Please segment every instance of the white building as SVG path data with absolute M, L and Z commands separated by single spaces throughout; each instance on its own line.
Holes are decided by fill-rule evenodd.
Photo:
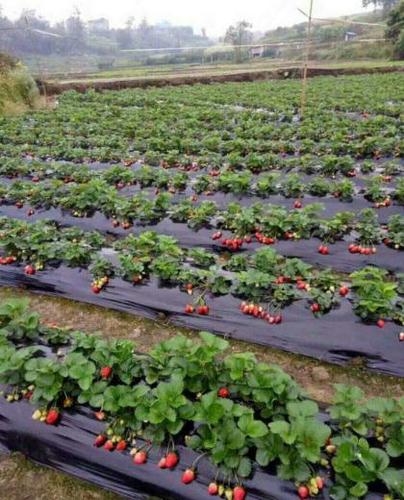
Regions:
M 257 46 L 255 47 L 251 47 L 249 50 L 249 54 L 251 58 L 262 57 L 263 57 L 264 53 L 264 46 Z

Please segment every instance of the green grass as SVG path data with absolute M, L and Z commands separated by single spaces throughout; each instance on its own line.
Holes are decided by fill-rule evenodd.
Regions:
M 23 66 L 19 66 L 14 69 L 1 73 L 0 74 L 0 115 L 14 115 L 36 107 L 40 101 L 37 87 L 33 79 Z
M 267 60 L 248 62 L 240 65 L 232 64 L 196 65 L 163 66 L 157 67 L 145 67 L 119 68 L 107 71 L 77 75 L 73 75 L 70 77 L 49 78 L 48 82 L 58 82 L 63 83 L 79 81 L 85 82 L 97 80 L 112 80 L 125 79 L 166 78 L 196 76 L 208 76 L 230 74 L 235 74 L 245 72 L 272 70 L 284 67 L 301 67 L 303 63 L 294 61 L 283 61 L 278 60 Z M 348 61 L 331 61 L 327 60 L 311 62 L 310 67 L 337 69 L 354 68 L 404 67 L 404 61 L 375 60 Z

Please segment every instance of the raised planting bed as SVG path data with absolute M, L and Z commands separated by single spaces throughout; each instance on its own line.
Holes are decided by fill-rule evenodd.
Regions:
M 97 232 L 83 232 L 76 228 L 61 228 L 50 222 L 25 223 L 15 219 L 0 219 L 0 244 L 4 253 L 0 260 L 0 283 L 6 286 L 25 287 L 37 292 L 66 297 L 148 317 L 155 317 L 162 313 L 175 323 L 197 329 L 207 329 L 219 334 L 339 363 L 362 357 L 371 369 L 403 376 L 401 357 L 402 335 L 402 275 L 389 273 L 372 265 L 342 276 L 329 269 L 318 269 L 295 257 L 286 258 L 268 245 L 240 254 L 229 250 L 213 252 L 206 249 L 181 247 L 174 238 L 149 231 L 112 242 Z
M 306 398 L 298 385 L 276 366 L 258 363 L 250 353 L 227 354 L 228 342 L 206 333 L 201 333 L 199 343 L 179 336 L 158 345 L 147 355 L 137 353 L 131 341 L 106 341 L 96 337 L 40 323 L 38 315 L 29 311 L 22 301 L 9 301 L 0 307 L 0 382 L 4 390 L 0 403 L 0 446 L 5 450 L 22 452 L 37 462 L 74 475 L 131 498 L 144 498 L 148 495 L 157 495 L 162 498 L 201 499 L 215 493 L 230 499 L 285 499 L 315 497 L 341 499 L 355 498 L 382 499 L 385 494 L 397 499 L 404 495 L 404 477 L 401 469 L 404 444 L 402 429 L 404 399 L 375 398 L 364 402 L 361 389 L 343 385 L 336 386 L 335 404 L 320 411 L 316 403 Z

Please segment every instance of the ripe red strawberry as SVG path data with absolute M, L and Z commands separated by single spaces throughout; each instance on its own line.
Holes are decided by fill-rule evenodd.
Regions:
M 178 463 L 179 459 L 177 453 L 173 452 L 171 452 L 167 454 L 166 459 L 166 464 L 169 469 L 174 468 Z
M 322 477 L 318 476 L 315 478 L 318 489 L 320 490 L 324 488 L 324 481 Z
M 35 211 L 34 209 L 29 209 L 27 212 L 27 216 L 31 216 L 34 215 Z
M 211 482 L 208 487 L 208 491 L 209 495 L 214 496 L 218 494 L 218 486 L 216 482 Z
M 305 290 L 307 286 L 308 285 L 304 282 L 302 281 L 298 281 L 300 282 L 297 282 L 297 288 L 301 290 Z
M 222 398 L 227 398 L 231 395 L 230 394 L 229 390 L 225 387 L 220 387 L 218 391 L 218 396 Z
M 404 341 L 404 332 L 400 332 L 399 335 L 399 340 L 400 342 Z
M 168 468 L 167 467 L 166 459 L 167 458 L 163 457 L 159 460 L 158 465 L 158 467 L 162 469 Z
M 108 379 L 112 374 L 112 368 L 110 366 L 106 366 L 106 367 L 101 368 L 100 373 L 101 377 L 104 379 Z
M 377 326 L 380 328 L 383 328 L 385 325 L 385 321 L 383 319 L 379 319 L 377 322 Z
M 193 305 L 189 304 L 187 304 L 184 309 L 184 312 L 188 314 L 192 314 L 194 312 L 194 308 Z
M 246 496 L 246 492 L 244 488 L 243 487 L 239 485 L 240 486 L 236 486 L 233 490 L 233 500 L 244 500 Z
M 45 420 L 46 424 L 51 425 L 56 425 L 58 422 L 60 418 L 60 414 L 58 410 L 56 409 L 50 409 L 48 413 Z
M 341 297 L 345 297 L 349 292 L 349 288 L 345 286 L 341 286 L 339 290 L 339 293 Z
M 359 253 L 360 249 L 360 247 L 359 246 L 354 244 L 350 244 L 348 247 L 349 252 L 353 254 L 358 253 Z
M 24 273 L 27 275 L 34 275 L 36 273 L 36 269 L 31 265 L 26 265 L 24 269 Z
M 282 321 L 282 316 L 279 314 L 275 316 L 274 319 L 274 323 L 276 324 L 280 324 Z
M 293 205 L 295 209 L 299 209 L 302 208 L 302 204 L 300 200 L 295 200 L 294 205 Z
M 101 288 L 98 288 L 100 287 L 94 285 L 91 289 L 94 294 L 99 294 L 101 290 Z
M 96 439 L 95 438 L 94 446 L 99 447 L 103 446 L 106 442 L 107 441 L 107 437 L 103 435 L 98 435 Z
M 316 313 L 320 311 L 320 305 L 316 303 L 312 304 L 310 308 L 313 313 Z
M 309 489 L 305 486 L 300 486 L 298 489 L 298 494 L 299 498 L 304 499 L 309 497 Z
M 124 440 L 120 440 L 117 445 L 116 448 L 117 451 L 124 451 L 127 447 L 127 442 Z
M 146 463 L 147 459 L 147 454 L 145 451 L 141 450 L 136 453 L 133 460 L 135 464 L 139 464 L 138 465 Z
M 217 240 L 221 238 L 222 236 L 222 232 L 220 231 L 218 231 L 214 233 L 211 238 L 213 239 L 211 240 Z
M 115 447 L 115 446 L 112 440 L 107 440 L 109 441 L 106 441 L 103 447 L 105 450 L 109 451 L 113 451 Z
M 182 483 L 187 484 L 191 483 L 195 478 L 195 471 L 192 469 L 186 469 L 183 474 L 182 477 Z
M 320 245 L 318 248 L 318 252 L 323 255 L 328 255 L 329 253 L 329 249 L 328 247 L 324 245 Z
M 105 420 L 105 416 L 106 416 L 104 412 L 102 411 L 97 411 L 99 412 L 95 412 L 95 415 L 94 413 L 96 419 L 100 421 L 101 421 Z

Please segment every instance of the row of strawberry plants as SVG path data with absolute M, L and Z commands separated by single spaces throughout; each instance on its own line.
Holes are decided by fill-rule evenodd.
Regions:
M 398 298 L 404 288 L 399 275 L 398 282 L 388 279 L 386 271 L 375 268 L 365 268 L 352 274 L 347 281 L 330 270 L 317 270 L 297 258 L 285 258 L 269 247 L 261 248 L 251 253 L 220 255 L 201 248 L 183 249 L 174 238 L 145 231 L 138 236 L 130 235 L 113 243 L 117 265 L 98 252 L 108 244 L 98 233 L 85 233 L 75 228 L 58 229 L 55 224 L 43 221 L 31 224 L 3 217 L 0 221 L 0 246 L 5 254 L 0 259 L 0 264 L 6 265 L 21 262 L 26 264 L 25 271 L 26 275 L 34 275 L 45 267 L 62 263 L 71 267 L 88 267 L 93 277 L 92 290 L 97 294 L 107 287 L 111 278 L 120 277 L 136 285 L 147 283 L 153 277 L 158 278 L 162 284 L 179 287 L 191 297 L 184 309 L 186 313 L 209 314 L 209 297 L 231 294 L 243 300 L 240 306 L 242 312 L 276 325 L 282 321 L 281 309 L 297 300 L 305 300 L 315 316 L 321 316 L 339 305 L 339 301 L 349 295 L 355 311 L 363 320 L 376 322 L 382 328 L 387 318 L 403 324 L 403 302 Z
M 252 163 L 262 154 L 298 154 L 313 153 L 320 156 L 330 154 L 372 158 L 389 157 L 400 154 L 401 148 L 399 121 L 381 110 L 379 115 L 357 120 L 343 114 L 336 114 L 330 102 L 330 108 L 317 105 L 305 115 L 303 121 L 285 113 L 281 122 L 269 120 L 268 114 L 249 110 L 241 111 L 228 108 L 213 108 L 205 104 L 193 104 L 197 99 L 194 89 L 188 89 L 182 101 L 176 99 L 178 92 L 174 89 L 159 90 L 135 90 L 89 95 L 83 100 L 77 93 L 61 97 L 60 105 L 56 110 L 36 114 L 32 117 L 19 117 L 2 121 L 1 153 L 10 157 L 28 153 L 45 158 L 50 157 L 80 161 L 85 158 L 96 160 L 120 160 L 132 154 L 154 154 L 170 163 L 188 161 L 192 158 L 218 165 L 243 161 L 251 155 Z M 240 85 L 236 87 L 241 95 L 233 94 L 233 101 L 236 105 L 242 99 L 242 94 L 254 88 L 263 100 L 270 84 L 266 82 L 256 86 Z M 222 93 L 221 86 L 209 87 L 210 92 L 220 100 Z M 293 86 L 289 85 L 289 96 L 293 100 Z M 387 84 L 400 77 L 387 77 Z M 279 104 L 271 101 L 271 106 L 279 110 Z M 144 102 L 133 108 L 136 100 Z M 280 87 L 275 94 L 279 97 Z M 384 103 L 386 111 L 390 107 Z M 367 82 L 359 80 L 365 86 Z
M 20 176 L 30 176 L 32 182 L 37 183 L 44 179 L 58 179 L 68 183 L 73 182 L 83 184 L 95 178 L 103 180 L 109 184 L 113 184 L 119 189 L 138 184 L 140 188 L 153 187 L 157 190 L 167 189 L 171 192 L 181 192 L 188 187 L 193 189 L 197 194 L 206 193 L 211 194 L 218 191 L 240 195 L 255 195 L 263 197 L 278 194 L 288 197 L 301 197 L 305 194 L 322 197 L 327 195 L 331 195 L 344 202 L 350 202 L 359 194 L 364 196 L 368 201 L 375 202 L 375 207 L 389 206 L 394 198 L 399 204 L 404 204 L 404 180 L 399 178 L 395 187 L 389 188 L 388 183 L 392 180 L 392 176 L 374 176 L 365 179 L 366 188 L 359 188 L 351 181 L 347 179 L 331 181 L 321 176 L 316 176 L 308 182 L 302 182 L 301 177 L 298 173 L 292 173 L 282 178 L 280 173 L 267 174 L 256 178 L 249 172 L 235 172 L 231 169 L 211 169 L 206 173 L 191 178 L 187 172 L 168 172 L 166 168 L 160 168 L 144 165 L 132 170 L 120 165 L 112 166 L 105 170 L 95 170 L 87 166 L 79 166 L 72 164 L 41 162 L 36 161 L 28 163 L 16 159 L 3 161 L 0 167 L 0 175 L 5 175 L 14 179 Z
M 374 486 L 382 484 L 391 499 L 404 495 L 404 478 L 395 461 L 404 454 L 403 416 L 404 399 L 375 398 L 364 402 L 361 389 L 341 385 L 336 387 L 335 404 L 328 409 L 328 423 L 321 422 L 317 404 L 307 399 L 299 386 L 278 367 L 258 362 L 251 353 L 227 354 L 228 343 L 205 332 L 201 333 L 199 342 L 179 336 L 158 345 L 147 355 L 136 353 L 134 344 L 130 341 L 119 340 L 107 341 L 100 338 L 41 323 L 38 314 L 30 312 L 23 301 L 9 301 L 0 307 L 0 382 L 6 386 L 4 395 L 9 403 L 26 399 L 38 408 L 32 417 L 49 425 L 57 425 L 63 417 L 63 412 L 77 404 L 87 404 L 94 410 L 96 418 L 105 422 L 105 431 L 96 438 L 94 445 L 110 452 L 116 451 L 131 457 L 136 467 L 145 464 L 153 446 L 160 451 L 159 468 L 174 469 L 182 459 L 175 445 L 183 444 L 201 454 L 182 474 L 182 482 L 187 485 L 196 479 L 200 460 L 209 459 L 218 469 L 207 489 L 207 495 L 223 495 L 229 500 L 243 500 L 248 494 L 242 483 L 243 479 L 253 476 L 257 462 L 261 467 L 276 466 L 277 473 L 283 480 L 295 481 L 297 494 L 301 499 L 320 494 L 325 485 L 329 486 L 331 498 L 336 500 L 363 498 Z M 56 350 L 56 357 L 45 357 L 41 347 L 44 343 Z
M 147 92 L 125 91 L 105 92 L 102 98 L 103 103 L 110 106 L 130 106 L 135 109 L 152 105 L 156 102 L 173 102 L 201 107 L 236 106 L 240 109 L 269 111 L 268 121 L 293 121 L 300 107 L 299 94 L 299 80 L 269 81 L 263 82 L 233 83 L 226 84 L 183 86 L 167 88 L 150 88 Z M 401 85 L 402 74 L 393 74 L 354 76 L 343 76 L 337 80 L 342 85 L 337 85 L 334 77 L 318 77 L 311 80 L 308 98 L 310 103 L 307 113 L 332 109 L 334 113 L 355 112 L 359 115 L 383 115 L 399 118 L 402 107 L 401 98 L 403 93 Z M 100 99 L 99 93 L 90 90 L 85 95 L 74 92 L 65 92 L 62 97 L 63 103 L 96 106 Z
M 305 239 L 313 237 L 320 238 L 325 243 L 331 243 L 342 239 L 353 232 L 357 235 L 358 250 L 363 247 L 369 255 L 375 252 L 374 246 L 382 241 L 398 250 L 403 246 L 402 235 L 402 217 L 398 215 L 389 217 L 388 230 L 380 224 L 376 215 L 372 209 L 364 209 L 357 215 L 352 212 L 340 212 L 330 219 L 321 219 L 320 214 L 325 206 L 317 203 L 309 204 L 304 207 L 300 200 L 295 200 L 292 211 L 279 206 L 262 203 L 256 203 L 247 208 L 237 203 L 229 203 L 226 208 L 220 209 L 214 201 L 203 201 L 198 204 L 196 197 L 174 202 L 170 193 L 161 193 L 152 198 L 140 193 L 130 197 L 121 196 L 116 188 L 110 186 L 104 180 L 94 179 L 84 184 L 65 184 L 61 181 L 53 181 L 48 184 L 34 184 L 24 181 L 17 181 L 10 185 L 0 187 L 0 199 L 2 203 L 13 204 L 21 210 L 27 201 L 31 206 L 26 215 L 32 216 L 35 208 L 45 208 L 58 207 L 70 211 L 74 217 L 92 216 L 97 210 L 112 219 L 112 225 L 128 229 L 136 222 L 145 225 L 158 222 L 168 217 L 174 222 L 185 223 L 193 229 L 215 225 L 217 229 L 225 229 L 231 231 L 237 238 L 259 234 L 264 238 L 263 243 L 274 243 L 275 239 Z
M 298 164 L 301 155 L 313 154 L 320 157 L 331 153 L 337 156 L 379 160 L 383 158 L 390 159 L 401 156 L 402 146 L 396 130 L 393 137 L 385 137 L 382 133 L 357 141 L 351 140 L 341 143 L 338 133 L 330 140 L 319 141 L 313 126 L 313 138 L 302 140 L 297 135 L 298 131 L 294 130 L 292 139 L 271 140 L 276 130 L 268 130 L 266 125 L 262 133 L 259 126 L 253 129 L 254 136 L 250 139 L 221 139 L 220 130 L 225 124 L 211 137 L 196 139 L 192 137 L 191 128 L 184 119 L 184 129 L 179 130 L 175 137 L 167 125 L 166 135 L 161 138 L 149 137 L 135 141 L 126 139 L 116 133 L 116 139 L 111 139 L 106 130 L 91 138 L 84 136 L 70 138 L 63 136 L 61 126 L 58 134 L 44 130 L 40 135 L 50 135 L 37 143 L 32 143 L 32 133 L 28 132 L 26 137 L 8 137 L 4 144 L 0 144 L 0 153 L 4 156 L 20 157 L 26 155 L 44 159 L 52 158 L 73 161 L 119 161 L 123 159 L 143 158 L 147 162 L 155 164 L 162 160 L 169 165 L 187 165 L 193 163 L 217 166 L 224 164 L 247 167 L 254 171 L 263 171 L 271 169 L 274 156 L 279 155 L 282 160 L 289 155 L 294 155 Z M 341 160 L 341 165 L 333 168 L 338 172 L 343 173 L 351 172 L 353 168 L 348 169 L 345 161 Z M 312 166 L 311 161 L 305 170 L 322 169 Z M 278 131 L 280 137 L 288 135 L 287 130 Z M 108 142 L 119 143 L 119 147 L 108 146 Z M 349 136 L 349 128 L 341 134 Z M 192 118 L 192 122 L 200 120 L 198 116 Z M 183 133 L 191 136 L 182 138 Z M 160 113 L 154 119 L 162 118 Z M 95 121 L 100 117 L 92 116 Z M 198 129 L 194 134 L 200 134 Z M 170 116 L 167 121 L 174 118 Z M 229 132 L 230 137 L 234 134 Z

